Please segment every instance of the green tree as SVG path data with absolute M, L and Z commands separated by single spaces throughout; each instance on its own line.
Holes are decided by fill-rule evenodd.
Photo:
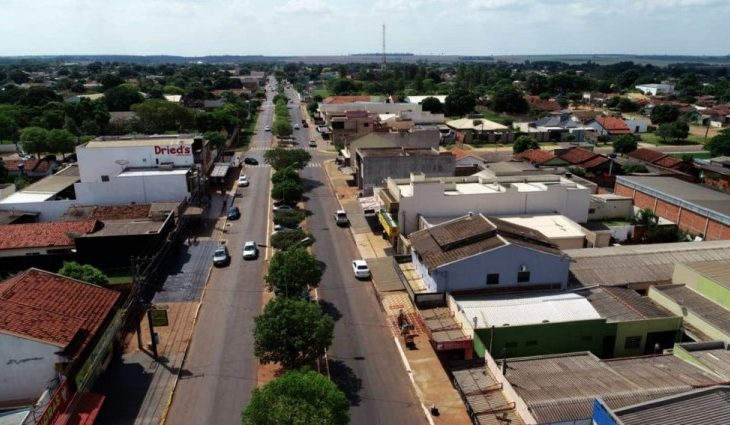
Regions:
M 103 75 L 99 78 L 99 82 L 102 84 L 103 91 L 106 91 L 117 86 L 121 85 L 125 83 L 124 79 L 115 74 L 108 73 Z
M 242 425 L 277 425 L 281 424 L 300 425 L 345 425 L 349 423 L 349 402 L 343 392 L 330 380 L 316 371 L 306 369 L 287 372 L 282 376 L 252 391 L 250 403 L 242 412 Z
M 730 156 L 730 128 L 721 131 L 720 133 L 715 136 L 705 145 L 705 149 L 709 150 L 712 156 Z
M 264 161 L 275 169 L 277 170 L 289 167 L 295 169 L 303 169 L 311 159 L 311 154 L 303 149 L 290 149 L 276 148 L 271 150 L 266 151 L 264 155 Z
M 674 121 L 676 122 L 662 124 L 658 127 L 655 133 L 662 139 L 664 143 L 677 143 L 687 138 L 689 134 L 689 128 L 688 124 L 682 121 Z
M 275 224 L 279 224 L 283 226 L 292 227 L 300 223 L 304 220 L 305 216 L 304 211 L 300 210 L 282 210 L 280 211 L 275 211 L 273 215 L 273 220 Z
M 144 130 L 151 133 L 158 133 L 166 131 L 175 131 L 180 132 L 191 127 L 193 122 L 193 114 L 189 109 L 179 104 L 157 99 L 152 99 L 132 106 L 132 110 L 136 113 Z
M 663 105 L 658 105 L 653 108 L 651 112 L 650 117 L 652 124 L 657 125 L 663 124 L 670 123 L 677 121 L 679 117 L 679 111 L 677 107 L 669 104 Z
M 522 135 L 517 138 L 514 142 L 513 147 L 513 153 L 520 153 L 527 150 L 532 149 L 540 149 L 540 145 L 535 139 L 531 137 L 526 135 Z
M 632 152 L 637 149 L 638 145 L 637 140 L 633 136 L 629 135 L 622 135 L 614 139 L 612 145 L 614 152 L 625 154 Z
M 314 236 L 310 233 L 306 232 L 301 229 L 286 229 L 286 228 L 272 235 L 271 240 L 271 244 L 275 249 L 282 250 L 286 250 L 293 247 L 304 247 L 311 246 L 315 241 Z M 306 240 L 306 243 L 301 241 Z
M 73 152 L 75 150 L 76 142 L 76 137 L 68 131 L 63 129 L 55 129 L 48 132 L 47 143 L 47 148 L 49 152 L 59 153 L 64 154 Z
M 280 182 L 272 185 L 271 194 L 272 198 L 283 201 L 288 202 L 298 201 L 302 197 L 303 193 L 303 189 L 301 184 L 291 180 L 284 180 Z
M 434 97 L 428 97 L 423 100 L 421 104 L 422 106 L 422 110 L 436 114 L 443 113 L 443 106 L 439 99 Z
M 40 158 L 40 154 L 49 151 L 48 144 L 49 131 L 40 127 L 26 127 L 21 132 L 20 137 L 21 145 L 24 151 L 28 153 L 35 154 Z
M 80 264 L 74 261 L 70 262 L 64 262 L 62 267 L 58 271 L 59 274 L 75 279 L 94 284 L 105 284 L 109 282 L 108 277 L 100 270 L 88 264 Z
M 254 353 L 262 364 L 279 363 L 286 369 L 298 368 L 309 364 L 324 354 L 324 350 L 330 345 L 333 337 L 334 321 L 330 316 L 323 312 L 319 305 L 298 298 L 301 291 L 296 292 L 295 297 L 278 297 L 267 303 L 262 314 L 254 318 Z M 279 251 L 285 253 L 294 251 Z
M 622 96 L 618 102 L 618 106 L 617 104 L 618 109 L 622 112 L 635 112 L 639 110 L 640 109 L 640 105 L 639 104 L 634 102 L 628 98 L 623 98 Z
M 271 182 L 274 184 L 278 184 L 284 181 L 292 181 L 298 183 L 302 182 L 299 173 L 293 168 L 289 167 L 285 167 L 274 172 L 271 178 Z
M 476 104 L 475 96 L 471 93 L 465 90 L 456 90 L 446 97 L 444 105 L 444 111 L 447 116 L 461 116 L 469 113 L 473 111 Z
M 529 111 L 529 105 L 522 95 L 518 90 L 511 87 L 499 87 L 494 93 L 491 99 L 492 109 L 498 112 L 517 113 L 525 113 Z
M 57 94 L 54 90 L 48 87 L 38 86 L 33 86 L 24 92 L 24 93 L 18 101 L 20 105 L 31 107 L 42 107 L 47 104 L 53 102 L 63 102 L 63 98 Z
M 322 276 L 321 266 L 313 255 L 303 248 L 298 247 L 285 251 L 279 251 L 274 254 L 269 265 L 268 272 L 265 278 L 269 290 L 279 289 L 289 295 L 293 296 L 297 296 L 309 286 L 314 287 L 318 286 Z
M 18 127 L 16 122 L 13 118 L 9 116 L 4 114 L 0 114 L 0 140 L 10 140 L 14 141 L 17 140 L 18 134 Z
M 292 126 L 288 120 L 278 119 L 273 122 L 272 128 L 272 133 L 278 137 L 287 137 L 292 135 L 293 131 Z
M 636 214 L 633 220 L 635 224 L 647 226 L 655 226 L 658 224 L 659 218 L 650 208 L 641 208 Z
M 144 98 L 139 92 L 137 87 L 124 84 L 112 88 L 106 91 L 104 97 L 104 101 L 109 111 L 129 111 L 132 105 L 133 105 L 143 102 Z

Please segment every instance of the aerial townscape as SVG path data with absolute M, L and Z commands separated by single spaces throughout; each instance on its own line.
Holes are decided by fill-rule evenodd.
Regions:
M 24 34 L 15 46 L 0 46 L 0 425 L 533 425 L 708 425 L 730 423 L 730 57 L 723 51 L 730 29 L 713 25 L 730 15 L 730 3 L 712 0 L 667 2 L 606 0 L 607 12 L 584 0 L 378 2 L 372 10 L 335 1 L 280 0 L 266 9 L 263 2 L 130 1 L 128 10 L 116 4 L 34 1 L 2 3 L 9 28 L 0 29 L 0 40 Z M 504 19 L 514 19 L 523 7 L 539 8 L 546 16 L 524 11 L 525 28 L 503 31 Z M 450 31 L 455 12 L 428 10 L 458 7 L 470 17 Z M 277 35 L 267 27 L 271 12 L 282 16 Z M 213 20 L 194 28 L 191 18 Z

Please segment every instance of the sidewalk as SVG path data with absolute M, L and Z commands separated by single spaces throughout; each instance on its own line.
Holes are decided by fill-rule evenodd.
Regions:
M 378 298 L 390 324 L 394 339 L 413 384 L 418 397 L 426 413 L 433 403 L 439 410 L 439 416 L 426 415 L 431 424 L 468 425 L 472 423 L 466 411 L 465 406 L 431 345 L 423 321 L 405 290 L 397 290 L 380 291 L 376 281 L 374 286 L 378 292 Z M 350 227 L 351 233 L 362 258 L 369 259 L 386 257 L 392 250 L 390 243 L 372 232 L 362 216 L 356 201 L 357 188 L 348 185 L 349 176 L 342 173 L 332 160 L 324 162 L 324 168 L 341 207 L 347 211 L 352 223 Z M 418 333 L 414 340 L 417 350 L 405 349 L 398 326 L 398 316 L 401 310 L 408 316 L 411 322 L 415 324 Z M 394 268 L 383 268 L 397 278 Z

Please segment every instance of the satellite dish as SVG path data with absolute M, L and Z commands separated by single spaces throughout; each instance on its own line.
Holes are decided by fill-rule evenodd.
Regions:
M 128 160 L 120 159 L 119 160 L 115 160 L 114 162 L 119 165 L 123 166 L 128 164 L 129 162 Z

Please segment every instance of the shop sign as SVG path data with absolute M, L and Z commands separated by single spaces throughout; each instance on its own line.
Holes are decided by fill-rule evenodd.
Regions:
M 36 423 L 36 425 L 51 425 L 57 417 L 66 410 L 71 399 L 71 392 L 68 384 L 68 380 L 64 379 L 60 386 L 56 390 L 49 402 L 43 414 Z
M 460 340 L 456 341 L 450 341 L 440 342 L 436 343 L 436 350 L 439 351 L 459 349 L 468 349 L 472 347 L 472 340 Z
M 191 154 L 193 149 L 189 146 L 178 145 L 180 146 L 154 146 L 155 155 L 167 155 L 186 156 Z
M 81 392 L 85 390 L 93 383 L 93 379 L 106 355 L 107 351 L 111 345 L 115 336 L 122 324 L 122 311 L 118 310 L 111 322 L 101 337 L 99 341 L 91 352 L 81 368 L 76 375 L 75 380 L 77 392 Z

